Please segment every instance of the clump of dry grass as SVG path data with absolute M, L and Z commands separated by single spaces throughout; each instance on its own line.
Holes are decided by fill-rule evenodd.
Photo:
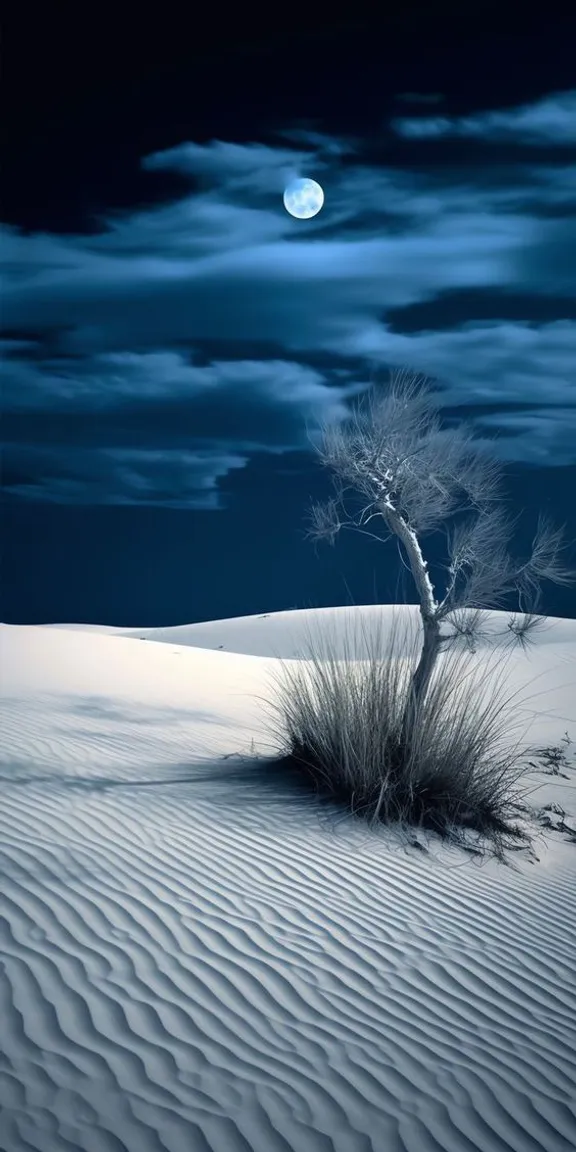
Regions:
M 390 633 L 385 636 L 381 627 L 347 629 L 344 638 L 310 633 L 301 660 L 282 660 L 275 676 L 276 695 L 266 701 L 271 730 L 280 749 L 278 764 L 311 783 L 319 794 L 344 803 L 354 813 L 372 823 L 397 823 L 431 831 L 461 844 L 464 830 L 475 830 L 485 842 L 492 841 L 499 855 L 507 837 L 511 842 L 530 839 L 511 819 L 523 808 L 515 786 L 523 774 L 526 745 L 522 739 L 510 740 L 520 725 L 526 731 L 516 693 L 505 692 L 507 663 L 501 650 L 476 660 L 474 654 L 453 644 L 441 653 L 424 699 L 413 702 L 408 729 L 402 725 L 422 637 L 396 615 Z

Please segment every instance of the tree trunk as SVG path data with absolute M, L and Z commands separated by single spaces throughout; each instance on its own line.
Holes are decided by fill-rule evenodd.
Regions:
M 409 742 L 411 733 L 419 706 L 424 699 L 428 689 L 435 663 L 441 648 L 441 635 L 439 622 L 434 617 L 426 616 L 422 613 L 424 632 L 423 646 L 418 664 L 412 678 L 409 688 L 409 695 L 405 707 L 402 719 L 401 736 L 401 746 L 405 747 Z
M 439 605 L 435 597 L 434 590 L 416 533 L 394 507 L 390 499 L 386 497 L 380 502 L 380 510 L 385 521 L 391 530 L 400 540 L 405 549 L 418 594 L 424 633 L 423 645 L 418 664 L 411 681 L 408 698 L 404 710 L 401 727 L 401 747 L 405 747 L 409 740 L 417 710 L 427 691 L 434 666 L 441 647 L 441 636 L 439 616 Z

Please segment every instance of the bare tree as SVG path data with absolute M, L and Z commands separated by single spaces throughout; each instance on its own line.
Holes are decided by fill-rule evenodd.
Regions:
M 325 503 L 310 505 L 308 537 L 333 543 L 341 528 L 351 528 L 381 540 L 395 536 L 407 560 L 417 591 L 423 627 L 423 648 L 414 673 L 405 721 L 408 726 L 409 712 L 425 696 L 441 645 L 460 633 L 472 643 L 482 627 L 482 609 L 498 607 L 511 592 L 517 593 L 520 616 L 512 613 L 508 626 L 514 637 L 524 645 L 544 619 L 535 613 L 540 602 L 540 584 L 544 579 L 567 587 L 576 577 L 576 570 L 562 564 L 563 533 L 540 516 L 529 559 L 518 564 L 507 551 L 514 524 L 502 511 L 502 469 L 477 443 L 470 428 L 442 429 L 438 403 L 425 378 L 402 370 L 392 374 L 388 392 L 372 388 L 345 423 L 324 425 L 316 448 L 323 464 L 332 471 L 336 495 Z M 469 512 L 470 516 L 447 530 L 449 563 L 445 566 L 446 582 L 442 599 L 435 592 L 421 544 L 421 537 L 444 526 L 452 515 Z M 360 504 L 360 512 L 349 513 L 346 505 L 351 492 Z M 442 635 L 441 626 L 445 620 L 454 628 L 452 636 Z

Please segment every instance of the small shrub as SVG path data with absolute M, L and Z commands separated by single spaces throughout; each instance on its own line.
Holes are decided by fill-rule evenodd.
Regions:
M 486 668 L 486 657 L 476 661 L 473 653 L 454 645 L 440 655 L 425 695 L 407 705 L 422 638 L 399 626 L 395 615 L 391 634 L 384 640 L 380 626 L 356 636 L 351 646 L 348 632 L 344 640 L 310 635 L 303 660 L 280 660 L 280 669 L 273 676 L 277 695 L 266 702 L 283 766 L 313 785 L 318 794 L 344 803 L 350 811 L 372 823 L 395 822 L 439 833 L 444 838 L 461 842 L 464 830 L 472 830 L 501 847 L 504 839 L 528 840 L 527 834 L 511 823 L 511 816 L 520 810 L 520 794 L 514 787 L 524 772 L 525 744 L 509 737 L 522 721 L 512 719 L 518 693 L 505 694 L 506 662 L 499 651 L 489 655 L 501 665 L 496 671 Z

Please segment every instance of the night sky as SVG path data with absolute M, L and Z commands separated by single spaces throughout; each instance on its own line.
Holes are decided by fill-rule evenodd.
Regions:
M 322 421 L 343 416 L 352 399 L 373 382 L 386 386 L 390 369 L 407 366 L 432 378 L 447 421 L 468 419 L 504 464 L 510 511 L 520 517 L 513 551 L 526 552 L 541 508 L 576 542 L 576 20 L 548 14 L 509 28 L 497 4 L 442 20 L 409 4 L 386 20 L 326 22 L 305 8 L 290 20 L 276 9 L 266 18 L 210 7 L 197 22 L 155 7 L 155 18 L 109 18 L 82 5 L 37 6 L 32 17 L 25 3 L 4 24 L 2 225 L 2 574 L 0 618 L 9 623 L 73 622 L 157 626 L 319 605 L 415 599 L 394 544 L 381 545 L 349 532 L 330 550 L 305 540 L 307 505 L 329 493 L 330 484 L 309 446 L 308 431 Z M 295 175 L 312 176 L 325 188 L 325 207 L 313 220 L 294 220 L 281 204 L 284 185 Z M 576 590 L 543 586 L 542 611 L 576 618 Z M 424 540 L 433 561 L 442 555 L 443 537 Z

